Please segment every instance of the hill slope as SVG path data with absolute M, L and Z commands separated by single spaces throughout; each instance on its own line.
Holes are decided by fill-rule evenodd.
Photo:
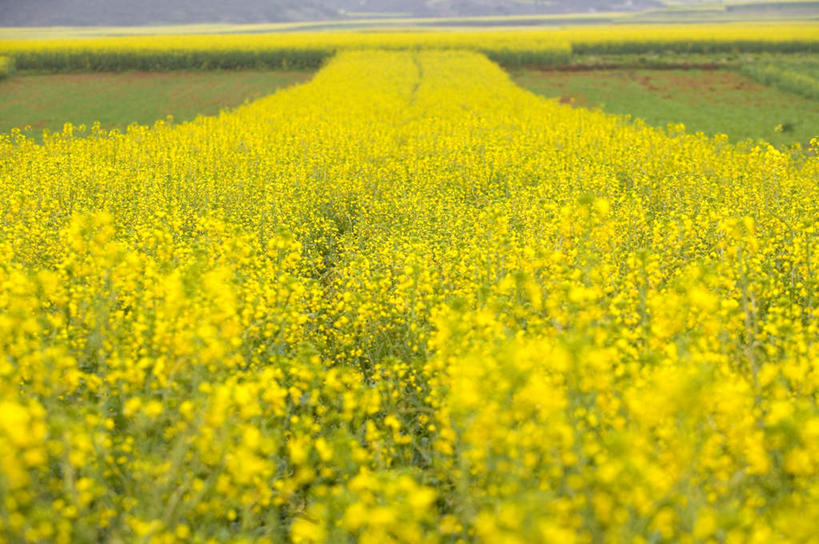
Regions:
M 658 0 L 580 0 L 576 1 L 516 0 L 237 0 L 227 3 L 217 0 L 113 0 L 0 0 L 0 26 L 109 26 L 198 23 L 251 23 L 326 20 L 397 15 L 423 17 L 506 15 L 521 15 L 555 13 L 584 13 L 600 11 L 637 10 L 660 6 Z

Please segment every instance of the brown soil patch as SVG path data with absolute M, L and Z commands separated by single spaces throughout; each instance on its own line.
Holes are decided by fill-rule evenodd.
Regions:
M 713 63 L 691 63 L 669 64 L 658 63 L 654 65 L 636 66 L 632 64 L 612 63 L 607 64 L 585 65 L 564 65 L 556 66 L 545 69 L 537 65 L 527 66 L 523 66 L 522 68 L 529 71 L 558 72 L 590 72 L 603 71 L 622 70 L 626 69 L 631 70 L 656 70 L 660 71 L 671 70 L 722 70 L 724 66 Z
M 760 93 L 764 93 L 768 90 L 765 86 L 755 83 L 742 75 L 731 71 L 717 71 L 691 72 L 671 70 L 644 75 L 634 75 L 631 79 L 650 92 L 659 93 L 666 99 L 682 99 L 693 103 L 705 101 L 717 102 L 741 100 L 745 103 L 758 103 Z

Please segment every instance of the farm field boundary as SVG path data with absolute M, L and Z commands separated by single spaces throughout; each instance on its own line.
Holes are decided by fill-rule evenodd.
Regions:
M 13 58 L 6 56 L 0 56 L 0 80 L 11 76 L 14 70 L 14 63 Z

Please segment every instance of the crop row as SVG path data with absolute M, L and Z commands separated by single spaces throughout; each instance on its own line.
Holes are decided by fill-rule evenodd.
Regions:
M 805 97 L 819 100 L 819 79 L 813 77 L 810 73 L 806 73 L 793 66 L 780 66 L 772 64 L 748 64 L 740 67 L 740 72 L 761 83 L 779 88 Z

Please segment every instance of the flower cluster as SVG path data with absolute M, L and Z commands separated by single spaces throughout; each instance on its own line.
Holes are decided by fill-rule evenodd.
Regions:
M 564 106 L 518 89 L 499 68 L 477 53 L 357 51 L 340 54 L 310 82 L 218 116 L 114 132 L 68 126 L 39 145 L 18 133 L 0 139 L 0 541 L 17 542 L 661 542 L 809 542 L 819 520 L 819 282 L 816 271 L 819 248 L 819 161 L 815 152 L 803 154 L 687 133 L 681 125 L 659 130 L 628 119 Z

